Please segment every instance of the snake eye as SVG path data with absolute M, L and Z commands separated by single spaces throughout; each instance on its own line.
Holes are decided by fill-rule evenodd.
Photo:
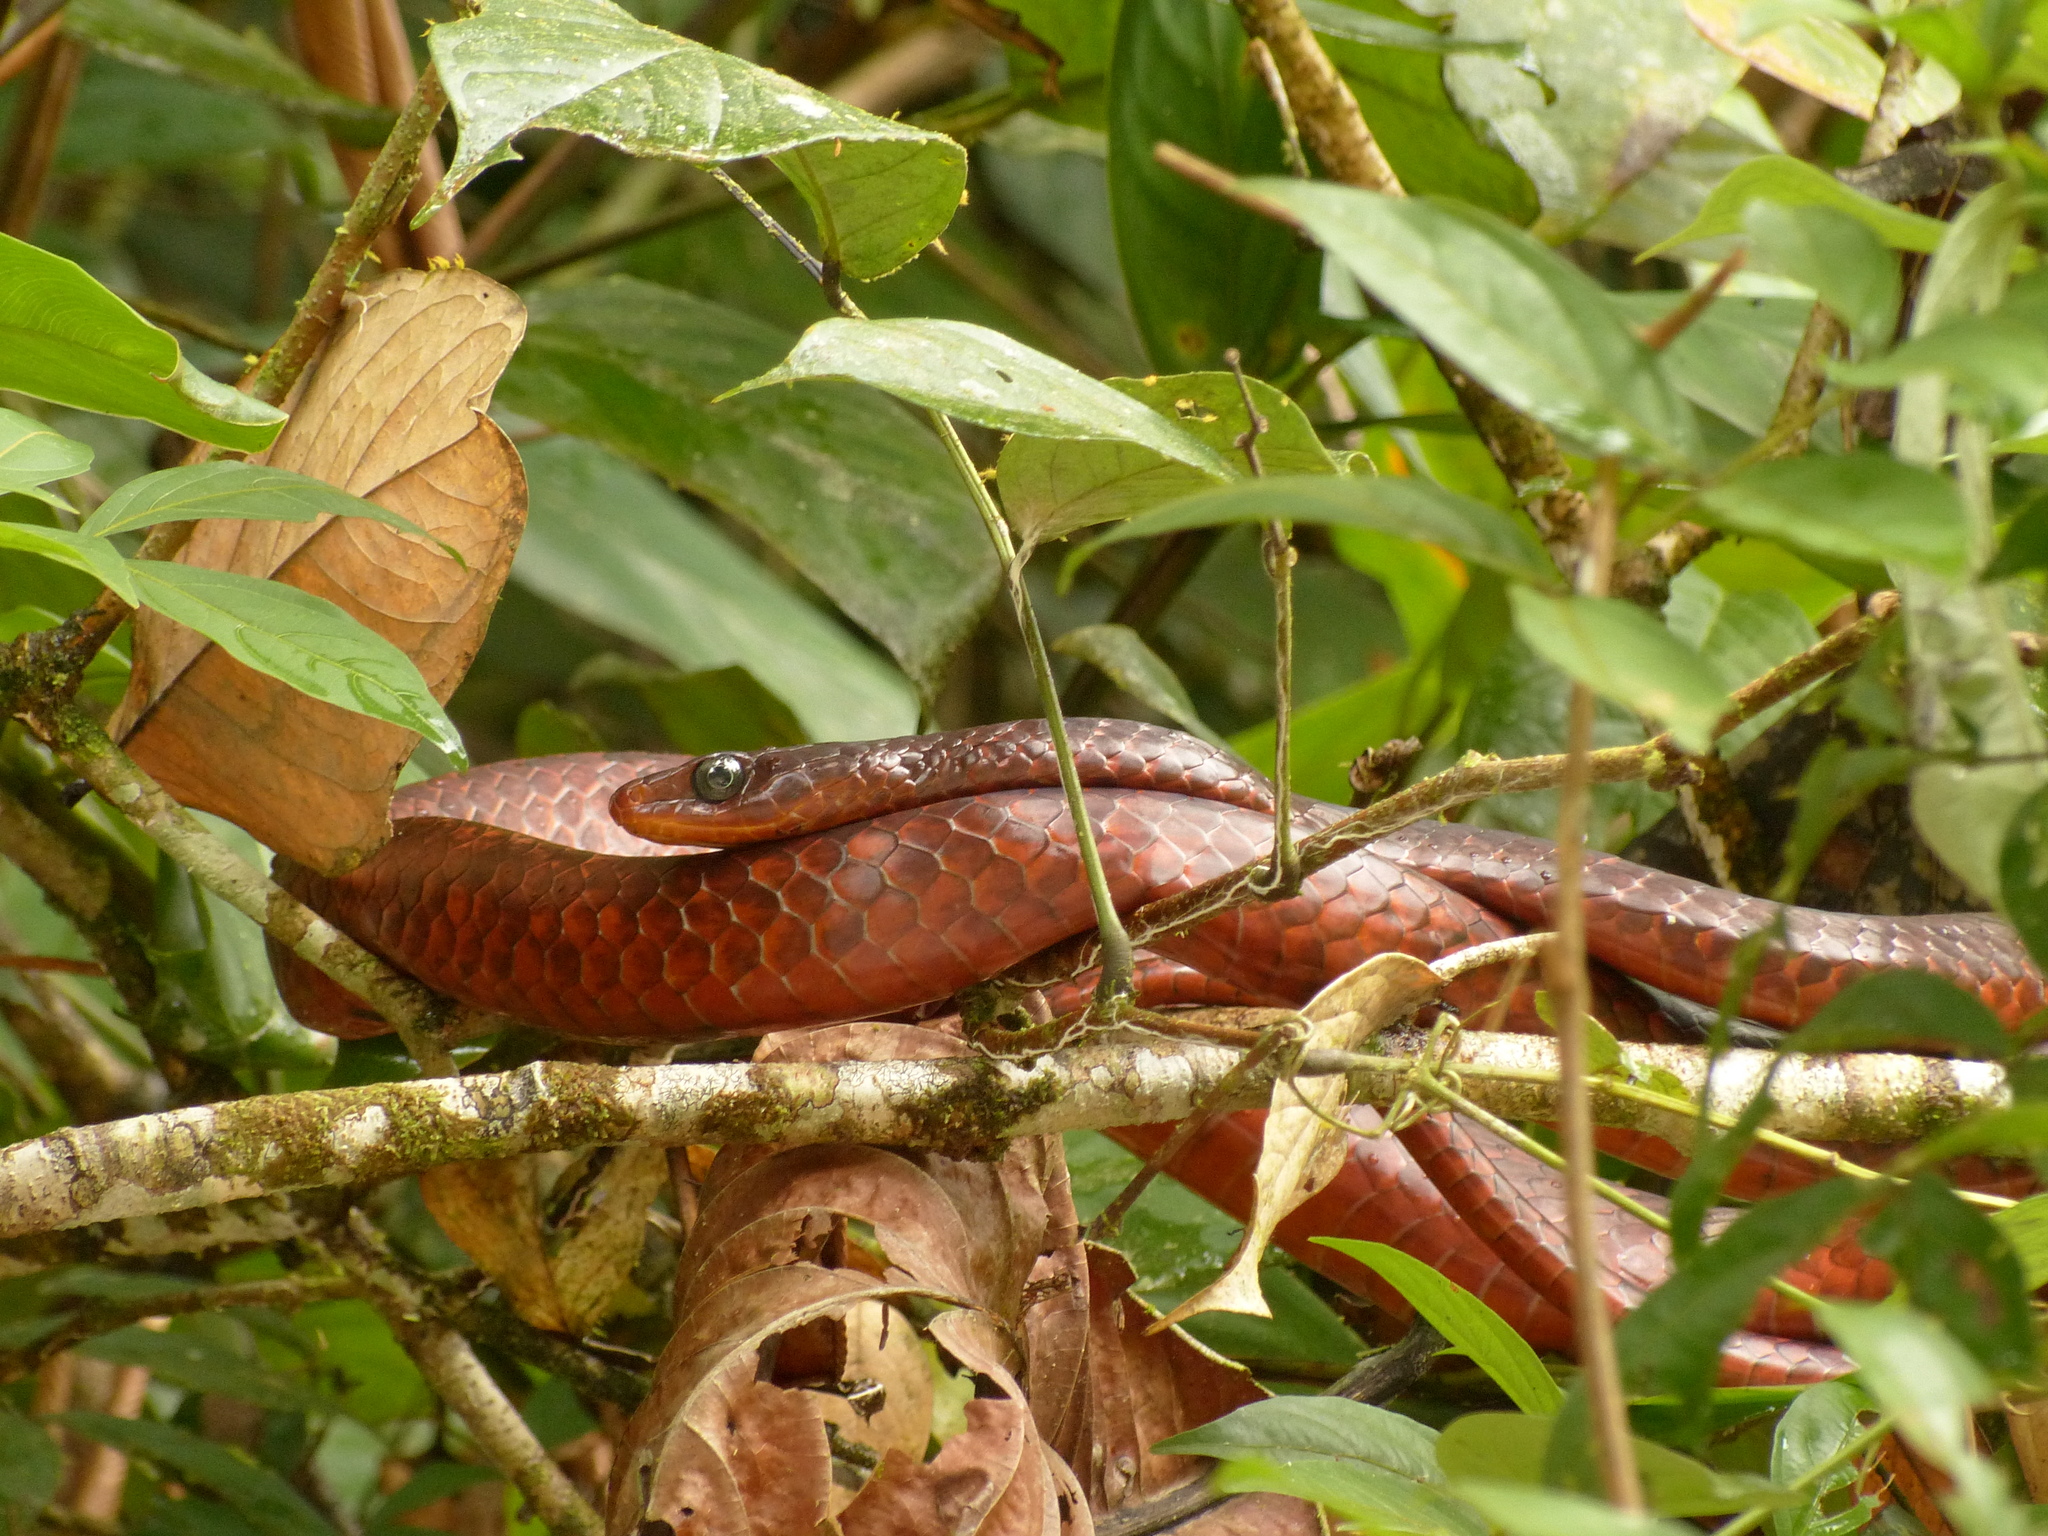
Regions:
M 745 759 L 734 753 L 720 753 L 703 758 L 693 770 L 692 788 L 699 799 L 715 803 L 731 799 L 741 790 L 746 777 Z

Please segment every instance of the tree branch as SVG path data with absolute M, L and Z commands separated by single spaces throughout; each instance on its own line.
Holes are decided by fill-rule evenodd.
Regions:
M 60 1130 L 0 1151 L 0 1240 L 86 1223 L 146 1217 L 287 1190 L 380 1181 L 441 1164 L 600 1144 L 788 1143 L 842 1142 L 928 1148 L 961 1156 L 1013 1137 L 1177 1120 L 1197 1111 L 1242 1058 L 1241 1050 L 1195 1042 L 1148 1039 L 1077 1047 L 1020 1061 L 981 1056 L 922 1061 L 605 1066 L 544 1060 L 512 1072 L 266 1096 Z M 1774 1130 L 1804 1140 L 1882 1142 L 1927 1132 L 2007 1101 L 2004 1074 L 1995 1064 L 1870 1054 L 1786 1059 L 1772 1082 Z M 1558 1098 L 1556 1046 L 1549 1038 L 1467 1031 L 1446 1063 L 1474 1101 L 1508 1119 L 1553 1121 Z M 1373 1056 L 1309 1057 L 1304 1075 L 1344 1073 L 1357 1100 L 1386 1106 L 1405 1089 L 1427 1032 L 1389 1030 Z M 1595 1119 L 1689 1146 L 1698 1118 L 1607 1078 L 1593 1079 Z M 1718 1058 L 1711 1112 L 1737 1113 L 1777 1058 L 1771 1051 L 1736 1050 Z M 1685 1045 L 1625 1045 L 1639 1071 L 1666 1070 L 1696 1096 L 1706 1079 L 1709 1052 Z M 1270 1062 L 1207 1107 L 1230 1111 L 1268 1103 L 1274 1076 Z M 1217 1009 L 1193 1017 L 1251 1030 L 1294 1017 L 1290 1010 Z

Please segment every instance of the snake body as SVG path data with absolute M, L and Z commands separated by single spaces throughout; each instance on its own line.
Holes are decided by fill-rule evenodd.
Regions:
M 286 887 L 392 963 L 460 1001 L 573 1035 L 622 1041 L 749 1033 L 889 1014 L 937 1002 L 1093 925 L 1092 906 L 1042 721 L 877 742 L 784 748 L 747 755 L 580 754 L 506 762 L 401 789 L 392 804 L 396 836 L 355 870 L 330 877 L 283 865 Z M 1142 1001 L 1296 1003 L 1372 954 L 1396 949 L 1426 960 L 1553 920 L 1555 852 L 1541 839 L 1424 821 L 1312 874 L 1291 899 L 1231 911 L 1148 945 Z M 1358 1268 L 1294 1239 L 1337 1233 L 1401 1242 L 1459 1278 L 1541 1345 L 1566 1346 L 1572 1278 L 1563 1257 L 1561 1195 L 1547 1169 L 1453 1116 L 1434 1116 L 1393 1139 L 1358 1140 L 1344 1174 L 1291 1217 L 1280 1240 L 1346 1284 L 1361 1283 Z M 1174 894 L 1264 855 L 1272 835 L 1271 786 L 1234 757 L 1177 732 L 1119 720 L 1070 721 L 1086 805 L 1118 909 Z M 1773 1026 L 1794 1026 L 1863 974 L 1919 968 L 1959 980 L 2010 1023 L 2042 1005 L 2043 979 L 2008 926 L 1986 916 L 1876 917 L 1794 910 L 1751 984 L 1744 1012 Z M 1777 915 L 1771 905 L 1602 855 L 1587 860 L 1586 917 L 1600 1011 L 1627 1035 L 1657 1030 L 1660 1010 L 1635 980 L 1707 1005 L 1718 1002 L 1736 943 Z M 1838 1373 L 1846 1362 L 1769 1298 L 1723 1358 L 1726 1380 L 1798 1380 Z M 1248 1204 L 1250 1119 L 1240 1116 L 1200 1138 L 1173 1171 L 1229 1209 Z M 1609 1210 L 1605 1288 L 1612 1306 L 1627 1307 L 1669 1270 L 1669 1254 L 1646 1225 Z M 282 967 L 286 1000 L 304 1021 L 344 1035 L 385 1027 L 307 966 Z M 1889 1277 L 1850 1247 L 1805 1278 L 1837 1295 L 1881 1291 Z M 1477 971 L 1455 982 L 1446 1001 L 1471 1010 L 1493 999 L 1501 973 Z M 1342 808 L 1306 801 L 1296 820 L 1304 834 L 1343 817 Z M 1524 993 L 1504 1024 L 1538 1029 Z M 1126 1144 L 1157 1145 L 1155 1128 L 1133 1128 Z

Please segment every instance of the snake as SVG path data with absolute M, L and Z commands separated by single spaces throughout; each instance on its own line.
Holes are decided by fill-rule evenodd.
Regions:
M 354 868 L 330 874 L 280 860 L 279 883 L 380 957 L 455 1001 L 576 1038 L 680 1043 L 870 1018 L 913 1017 L 1095 925 L 1095 910 L 1048 726 L 1035 719 L 888 740 L 702 754 L 578 753 L 510 760 L 401 787 L 390 804 L 394 835 Z M 2043 1005 L 2044 980 L 2011 927 L 1987 913 L 1881 916 L 1788 908 L 1597 852 L 1583 858 L 1584 923 L 1594 1014 L 1623 1038 L 1684 1038 L 1720 1000 L 1744 936 L 1781 922 L 1752 974 L 1740 1011 L 1762 1029 L 1793 1029 L 1864 975 L 1915 969 L 1950 978 L 2012 1025 Z M 1543 839 L 1469 824 L 1419 820 L 1314 871 L 1286 898 L 1233 908 L 1145 942 L 1134 974 L 1142 1007 L 1223 1004 L 1294 1007 L 1372 955 L 1396 950 L 1424 961 L 1556 923 L 1557 849 Z M 1369 1237 L 1419 1256 L 1478 1296 L 1537 1347 L 1570 1351 L 1573 1284 L 1559 1175 L 1465 1117 L 1433 1113 L 1384 1136 L 1362 1106 L 1343 1168 L 1281 1224 L 1274 1240 L 1307 1265 L 1399 1314 L 1404 1304 L 1369 1270 L 1311 1237 Z M 1265 858 L 1274 839 L 1274 791 L 1268 778 L 1209 741 L 1140 721 L 1067 721 L 1082 801 L 1112 901 L 1124 913 Z M 1766 1290 L 1721 1353 L 1723 1385 L 1825 1380 L 1851 1368 L 1807 1314 Z M 1211 1122 L 1167 1171 L 1242 1220 L 1250 1207 L 1260 1114 L 1248 1111 Z M 1600 1288 L 1611 1312 L 1625 1312 L 1672 1272 L 1669 1239 L 1639 1218 L 1602 1204 Z M 285 1002 L 304 1023 L 347 1038 L 385 1032 L 387 1023 L 304 961 L 274 954 Z M 1814 1253 L 1786 1276 L 1812 1295 L 1882 1297 L 1892 1276 L 1849 1235 Z M 1443 1005 L 1468 1016 L 1501 1001 L 1501 968 L 1470 970 L 1444 989 Z M 1491 1009 L 1494 1028 L 1545 1030 L 1527 984 Z M 1647 1136 L 1606 1133 L 1607 1146 L 1668 1173 L 1680 1154 Z M 1293 825 L 1304 837 L 1351 814 L 1345 807 L 1297 798 Z M 1149 1125 L 1111 1133 L 1134 1152 L 1156 1152 L 1171 1128 Z M 1797 1179 L 1753 1161 L 1750 1196 Z

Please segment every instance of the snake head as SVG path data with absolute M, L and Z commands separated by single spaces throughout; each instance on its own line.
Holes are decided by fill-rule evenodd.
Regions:
M 777 828 L 760 825 L 760 812 L 770 809 L 748 793 L 757 778 L 756 759 L 767 754 L 719 752 L 691 758 L 672 768 L 628 782 L 613 794 L 610 804 L 611 817 L 629 831 L 655 842 L 717 846 L 745 843 L 776 834 Z

